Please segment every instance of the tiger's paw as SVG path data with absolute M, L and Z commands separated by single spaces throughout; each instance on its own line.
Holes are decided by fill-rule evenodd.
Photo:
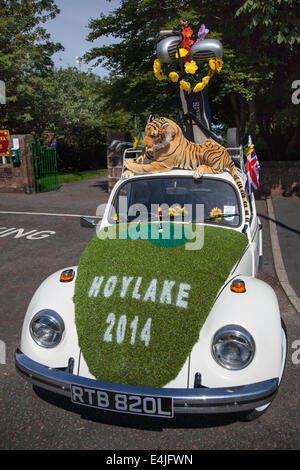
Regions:
M 124 178 L 128 178 L 132 176 L 134 173 L 130 170 L 126 169 L 128 170 L 126 170 L 123 172 L 123 176 Z
M 198 179 L 202 178 L 204 173 L 203 169 L 200 168 L 202 167 L 198 167 L 195 171 L 193 175 L 194 179 Z
M 127 158 L 126 160 L 125 158 L 124 165 L 125 167 L 129 169 L 132 169 L 132 166 L 135 165 L 136 165 L 136 161 L 135 160 L 131 158 Z

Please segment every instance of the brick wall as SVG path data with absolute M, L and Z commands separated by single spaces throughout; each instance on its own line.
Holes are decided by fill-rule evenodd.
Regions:
M 113 140 L 126 141 L 130 141 L 130 135 L 120 132 L 113 133 L 109 133 L 107 136 L 107 158 L 108 180 L 108 192 L 110 193 L 115 184 L 117 183 L 120 178 L 122 173 L 123 155 L 124 149 L 122 149 L 118 152 L 110 149 L 110 145 Z
M 7 165 L 1 165 L 0 168 L 0 186 L 2 185 L 6 186 L 10 184 L 11 183 L 12 173 L 12 169 L 10 164 L 5 164 Z
M 261 167 L 260 174 L 260 188 L 254 193 L 257 199 L 264 197 L 279 195 L 287 197 L 292 196 L 296 196 L 300 197 L 300 161 L 280 161 L 276 162 L 260 162 Z
M 20 156 L 21 162 L 18 166 L 11 163 L 7 165 L 0 166 L 0 192 L 21 192 L 28 193 L 32 192 L 34 184 L 33 179 L 32 159 L 31 158 L 30 141 L 34 138 L 30 135 L 12 135 L 10 139 L 10 147 L 12 148 L 13 143 L 12 138 L 19 138 L 20 150 Z

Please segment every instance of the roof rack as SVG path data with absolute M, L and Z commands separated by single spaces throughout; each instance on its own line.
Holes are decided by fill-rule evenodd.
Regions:
M 124 149 L 122 161 L 122 175 L 123 175 L 125 168 L 126 170 L 125 163 L 126 158 L 132 158 L 137 159 L 142 153 L 145 147 L 138 146 L 135 150 L 132 146 L 132 143 L 120 141 L 113 141 L 109 149 L 113 149 L 118 152 Z M 244 160 L 243 149 L 242 145 L 238 147 L 230 147 L 226 148 L 227 151 L 237 167 L 246 175 L 246 169 Z
M 123 154 L 122 169 L 122 176 L 125 169 L 126 171 L 125 162 L 126 158 L 132 158 L 136 159 L 142 154 L 143 150 L 143 148 L 139 148 L 135 149 L 132 147 L 126 149 Z
M 243 173 L 246 173 L 246 169 L 244 159 L 243 148 L 241 144 L 239 147 L 226 148 L 227 151 L 234 162 L 236 166 L 238 166 Z

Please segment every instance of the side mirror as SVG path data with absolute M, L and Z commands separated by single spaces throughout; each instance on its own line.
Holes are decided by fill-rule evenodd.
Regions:
M 81 216 L 80 219 L 80 225 L 83 227 L 89 228 L 93 228 L 98 225 L 97 224 L 93 219 L 89 217 Z

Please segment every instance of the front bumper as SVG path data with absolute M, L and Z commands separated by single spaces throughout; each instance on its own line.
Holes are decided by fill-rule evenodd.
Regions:
M 278 389 L 278 378 L 271 379 L 255 383 L 240 386 L 216 388 L 207 388 L 205 387 L 184 389 L 144 387 L 109 383 L 83 377 L 59 370 L 50 368 L 32 360 L 18 349 L 15 351 L 15 363 L 17 371 L 26 379 L 32 383 L 40 387 L 65 396 L 71 398 L 71 385 L 86 387 L 118 393 L 144 395 L 155 397 L 169 397 L 173 399 L 174 407 L 174 413 L 182 413 L 187 414 L 200 413 L 204 414 L 209 413 L 224 413 L 237 412 L 251 410 L 271 402 L 273 400 Z

